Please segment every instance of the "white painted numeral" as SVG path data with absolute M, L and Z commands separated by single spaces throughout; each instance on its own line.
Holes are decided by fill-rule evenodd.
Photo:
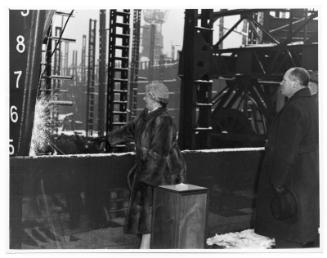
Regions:
M 24 10 L 26 11 L 21 11 L 21 15 L 24 16 L 28 16 L 29 14 L 29 10 Z
M 16 87 L 18 90 L 19 86 L 19 81 L 22 74 L 22 71 L 14 71 L 14 74 L 17 75 L 16 82 Z
M 13 143 L 13 139 L 9 139 L 9 153 L 10 155 L 14 154 L 15 150 L 14 145 L 11 143 Z
M 13 105 L 13 106 L 10 107 L 10 114 L 11 120 L 14 124 L 15 123 L 19 120 L 18 119 L 17 107 Z
M 19 53 L 23 53 L 25 51 L 25 47 L 24 40 L 25 40 L 23 36 L 22 35 L 18 35 L 16 39 L 17 42 L 16 49 Z

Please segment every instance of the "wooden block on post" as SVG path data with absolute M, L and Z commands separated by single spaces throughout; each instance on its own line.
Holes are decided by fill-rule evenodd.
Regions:
M 188 184 L 179 184 L 177 185 L 168 185 L 160 186 L 154 189 L 153 210 L 151 244 L 151 248 L 162 249 L 174 248 L 174 249 L 197 248 L 204 248 L 205 240 L 205 234 L 207 211 L 207 188 Z

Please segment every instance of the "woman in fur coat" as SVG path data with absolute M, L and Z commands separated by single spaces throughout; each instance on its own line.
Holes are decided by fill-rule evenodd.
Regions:
M 129 206 L 124 229 L 126 233 L 138 234 L 141 238 L 141 243 L 140 248 L 150 248 L 152 207 L 153 188 L 160 185 L 175 184 L 184 182 L 185 178 L 186 165 L 177 144 L 176 129 L 172 119 L 167 112 L 167 108 L 169 93 L 167 87 L 163 84 L 159 82 L 152 82 L 146 86 L 146 91 L 144 99 L 146 107 L 135 120 L 109 134 L 108 138 L 110 145 L 131 141 L 135 141 L 136 155 L 136 160 L 135 165 L 129 174 L 131 191 Z

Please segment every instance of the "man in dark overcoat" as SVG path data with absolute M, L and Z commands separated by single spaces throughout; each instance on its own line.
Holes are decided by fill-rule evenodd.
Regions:
M 186 164 L 177 144 L 177 139 L 176 128 L 171 117 L 167 111 L 167 107 L 169 94 L 168 89 L 165 85 L 159 82 L 153 82 L 145 86 L 146 90 L 144 99 L 146 107 L 137 118 L 121 128 L 114 131 L 109 135 L 108 140 L 112 146 L 122 142 L 135 141 L 136 157 L 135 165 L 130 174 L 130 179 L 131 193 L 129 207 L 125 225 L 125 233 L 131 233 L 136 234 L 142 237 L 140 248 L 149 248 L 152 228 L 152 206 L 153 188 L 160 185 L 168 185 L 181 183 L 185 181 Z
M 287 243 L 288 247 L 313 246 L 317 245 L 319 237 L 319 171 L 318 148 L 318 110 L 317 99 L 311 95 L 308 87 L 309 73 L 303 68 L 296 67 L 288 70 L 285 74 L 281 83 L 281 92 L 288 100 L 273 122 L 269 130 L 264 159 L 262 168 L 258 183 L 256 207 L 255 232 L 259 234 L 275 238 L 277 247 L 282 243 Z

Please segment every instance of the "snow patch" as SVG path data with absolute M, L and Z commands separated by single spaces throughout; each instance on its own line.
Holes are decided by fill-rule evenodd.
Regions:
M 261 235 L 256 234 L 253 229 L 249 229 L 239 232 L 235 232 L 223 234 L 215 234 L 215 236 L 207 239 L 207 245 L 211 246 L 212 245 L 217 245 L 229 249 L 249 248 L 254 249 L 267 249 L 273 247 L 275 244 L 275 240 Z
M 253 151 L 262 151 L 266 149 L 263 147 L 253 147 L 251 148 L 229 148 L 215 149 L 211 149 L 193 150 L 184 150 L 181 152 L 190 153 L 210 153 L 227 152 L 236 152 Z

